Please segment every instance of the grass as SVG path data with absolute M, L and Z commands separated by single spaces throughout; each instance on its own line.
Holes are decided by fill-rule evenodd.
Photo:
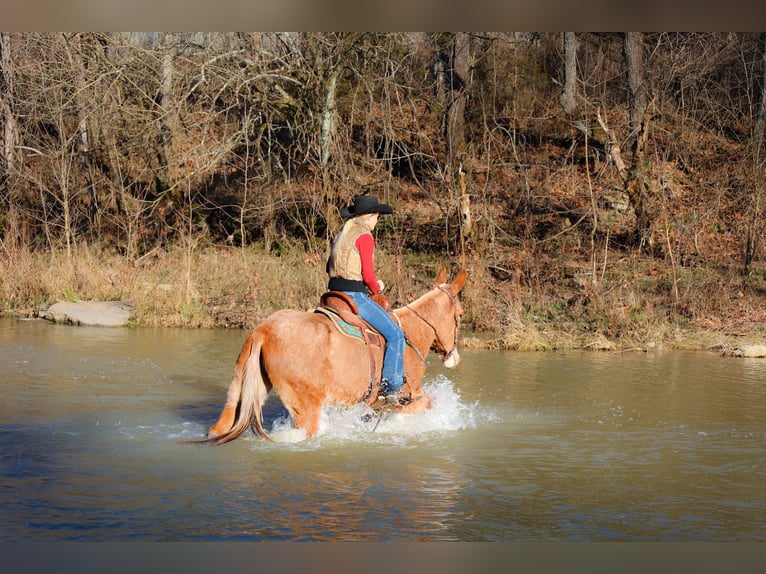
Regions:
M 316 265 L 307 265 L 298 251 L 276 257 L 265 254 L 256 249 L 243 250 L 210 246 L 200 248 L 191 254 L 182 248 L 157 249 L 147 256 L 134 262 L 94 246 L 80 245 L 75 256 L 70 260 L 63 251 L 43 254 L 21 249 L 0 256 L 0 305 L 5 312 L 32 317 L 56 301 L 99 300 L 120 300 L 130 302 L 134 308 L 134 325 L 201 328 L 228 327 L 252 327 L 272 312 L 282 307 L 309 308 L 318 300 L 324 280 Z
M 633 260 L 628 268 L 616 269 L 596 284 L 579 279 L 580 274 L 572 272 L 572 260 L 567 261 L 567 270 L 555 269 L 555 261 L 536 262 L 536 269 L 546 269 L 552 278 L 538 278 L 534 281 L 494 280 L 488 272 L 488 263 L 477 256 L 468 261 L 469 280 L 462 294 L 465 347 L 521 351 L 576 349 L 600 351 L 656 347 L 723 350 L 763 341 L 766 318 L 759 286 L 748 290 L 747 280 L 710 271 L 684 271 L 679 274 L 680 301 L 674 301 L 674 291 L 669 289 L 667 272 L 646 272 Z M 270 254 L 257 247 L 239 248 L 199 244 L 193 249 L 183 246 L 155 250 L 134 262 L 95 245 L 79 244 L 70 259 L 63 250 L 43 253 L 21 249 L 0 251 L 0 307 L 6 314 L 33 317 L 56 301 L 119 300 L 133 304 L 132 325 L 198 328 L 251 328 L 280 308 L 312 309 L 327 286 L 322 254 L 306 253 L 300 245 L 287 245 Z M 378 254 L 379 274 L 389 286 L 388 297 L 398 307 L 428 290 L 444 261 L 420 254 Z M 453 275 L 459 267 L 448 264 Z

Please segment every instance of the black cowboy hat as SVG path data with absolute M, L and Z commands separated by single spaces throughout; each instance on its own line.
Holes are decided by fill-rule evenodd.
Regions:
M 340 214 L 343 219 L 351 218 L 360 215 L 374 213 L 385 214 L 389 214 L 393 213 L 393 209 L 390 205 L 379 203 L 377 197 L 373 195 L 356 195 L 354 199 L 353 205 L 341 209 Z

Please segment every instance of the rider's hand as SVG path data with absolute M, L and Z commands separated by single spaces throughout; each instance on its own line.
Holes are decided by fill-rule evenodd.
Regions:
M 377 280 L 379 288 L 378 292 L 382 292 L 384 290 L 385 286 L 384 282 L 381 280 L 379 279 Z

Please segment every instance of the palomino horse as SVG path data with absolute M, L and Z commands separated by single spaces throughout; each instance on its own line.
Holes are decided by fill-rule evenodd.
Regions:
M 233 440 L 250 427 L 254 433 L 268 437 L 262 426 L 262 408 L 270 389 L 275 389 L 297 428 L 304 429 L 307 437 L 315 435 L 319 429 L 320 417 L 324 403 L 350 405 L 370 400 L 371 388 L 371 362 L 376 368 L 375 380 L 379 380 L 383 354 L 381 348 L 373 346 L 371 355 L 366 349 L 364 341 L 341 333 L 327 316 L 316 312 L 305 312 L 285 309 L 274 313 L 252 331 L 246 340 L 235 364 L 234 374 L 221 415 L 201 442 L 220 444 Z M 432 348 L 449 368 L 455 367 L 460 359 L 457 349 L 457 339 L 462 307 L 457 296 L 465 284 L 467 273 L 463 269 L 452 283 L 446 283 L 446 273 L 442 268 L 434 288 L 411 303 L 393 311 L 403 330 L 407 341 L 404 358 L 406 380 L 404 391 L 411 393 L 411 402 L 395 407 L 397 412 L 420 413 L 430 406 L 430 401 L 420 385 L 426 370 L 425 357 Z

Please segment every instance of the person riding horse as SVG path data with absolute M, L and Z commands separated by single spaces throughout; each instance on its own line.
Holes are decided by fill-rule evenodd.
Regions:
M 387 404 L 399 405 L 409 403 L 410 395 L 401 391 L 404 384 L 404 360 L 405 339 L 402 329 L 383 308 L 368 295 L 381 293 L 385 287 L 383 281 L 378 279 L 375 270 L 375 242 L 372 234 L 380 214 L 393 214 L 393 207 L 379 202 L 377 197 L 369 195 L 357 195 L 350 206 L 341 209 L 341 217 L 346 221 L 334 239 L 326 268 L 329 278 L 328 286 L 330 290 L 343 292 L 353 299 L 357 306 L 359 315 L 381 334 L 386 341 L 382 369 L 379 395 Z

